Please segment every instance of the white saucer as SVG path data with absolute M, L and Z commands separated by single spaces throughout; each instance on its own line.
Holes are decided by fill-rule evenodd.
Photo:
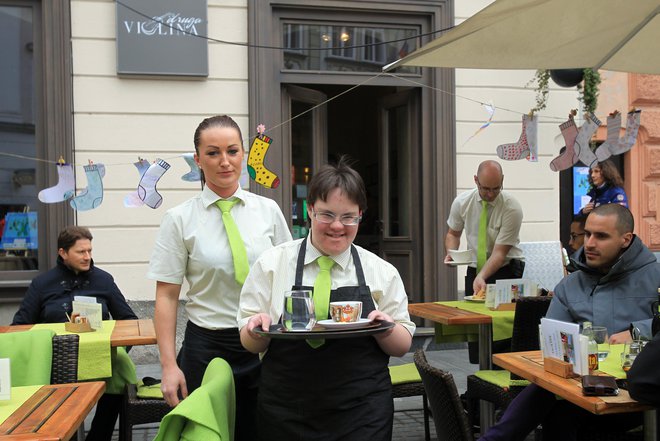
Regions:
M 476 264 L 476 261 L 471 261 L 461 262 L 451 261 L 447 263 L 447 264 L 451 266 L 456 266 L 465 265 Z
M 465 295 L 464 300 L 472 302 L 484 303 L 485 302 L 485 298 L 474 298 L 474 296 L 466 296 Z
M 330 319 L 319 321 L 316 323 L 328 329 L 354 329 L 361 328 L 371 325 L 372 321 L 364 318 L 360 318 L 357 322 L 335 322 L 334 320 Z

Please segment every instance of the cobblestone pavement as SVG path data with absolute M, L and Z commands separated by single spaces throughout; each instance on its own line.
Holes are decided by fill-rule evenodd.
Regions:
M 414 350 L 419 347 L 423 347 L 431 364 L 452 372 L 456 382 L 459 393 L 464 392 L 466 387 L 466 376 L 477 370 L 477 365 L 470 364 L 468 360 L 467 348 L 466 344 L 444 345 L 434 345 L 430 336 L 421 338 L 416 338 L 410 352 L 403 357 L 391 359 L 391 364 L 396 365 L 411 362 Z M 392 441 L 425 441 L 422 405 L 421 397 L 409 397 L 407 398 L 397 398 L 394 403 L 395 411 Z M 152 441 L 156 435 L 158 430 L 158 424 L 146 424 L 133 428 L 133 441 Z M 160 366 L 156 364 L 137 364 L 138 379 L 145 376 L 160 377 Z M 430 423 L 431 433 L 431 440 L 437 440 L 432 419 Z M 85 428 L 89 429 L 93 413 L 86 419 Z M 113 441 L 118 441 L 118 432 L 114 431 Z

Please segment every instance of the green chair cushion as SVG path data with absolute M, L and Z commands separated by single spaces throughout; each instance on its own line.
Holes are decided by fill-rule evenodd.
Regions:
M 505 370 L 482 370 L 475 372 L 475 376 L 483 380 L 500 387 L 504 389 L 514 386 L 526 386 L 530 384 L 529 381 L 523 379 L 521 380 L 511 380 L 510 376 L 510 372 Z
M 413 362 L 401 365 L 395 366 L 389 366 L 389 370 L 392 384 L 395 385 L 400 384 L 421 382 L 421 378 L 417 369 Z
M 52 339 L 56 332 L 49 330 L 31 330 L 20 332 L 10 332 L 0 334 L 0 358 L 10 358 L 11 383 L 12 387 L 50 384 L 52 360 Z

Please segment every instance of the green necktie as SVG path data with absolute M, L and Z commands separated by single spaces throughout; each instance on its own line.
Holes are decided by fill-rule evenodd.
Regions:
M 313 297 L 316 317 L 317 321 L 324 320 L 328 318 L 329 303 L 331 287 L 331 276 L 330 271 L 336 262 L 329 257 L 325 256 L 320 256 L 316 261 L 319 266 L 320 270 L 315 280 L 313 288 Z M 317 348 L 324 344 L 324 339 L 308 339 L 307 341 L 310 346 L 316 349 Z
M 222 212 L 222 218 L 225 228 L 231 249 L 233 258 L 235 274 L 235 279 L 238 284 L 242 286 L 247 276 L 249 269 L 249 265 L 245 246 L 235 222 L 230 211 L 235 204 L 240 201 L 238 199 L 230 200 L 218 200 L 215 204 L 219 207 Z
M 486 200 L 482 200 L 482 211 L 480 216 L 478 237 L 477 258 L 477 275 L 483 267 L 486 262 L 487 258 L 487 237 L 488 215 L 488 206 Z

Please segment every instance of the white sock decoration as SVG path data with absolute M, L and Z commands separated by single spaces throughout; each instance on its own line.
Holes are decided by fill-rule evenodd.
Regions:
M 137 188 L 138 194 L 141 200 L 143 200 L 146 205 L 153 209 L 158 208 L 162 202 L 162 197 L 156 189 L 156 184 L 163 174 L 170 168 L 170 164 L 159 158 L 154 164 L 153 163 L 144 174 Z
M 38 199 L 44 203 L 55 203 L 64 201 L 73 197 L 75 193 L 75 182 L 73 164 L 57 164 L 58 180 L 58 184 L 55 186 L 41 190 L 38 194 Z
M 199 166 L 195 163 L 194 158 L 194 153 L 187 153 L 182 155 L 184 159 L 191 169 L 192 170 L 182 176 L 181 179 L 185 181 L 192 182 L 201 181 L 201 176 Z
M 70 205 L 76 210 L 81 211 L 91 210 L 100 206 L 103 200 L 103 189 L 102 176 L 100 170 L 106 171 L 102 164 L 91 164 L 84 167 L 88 183 L 88 186 L 70 201 Z
M 590 147 L 590 141 L 593 135 L 601 124 L 601 122 L 593 113 L 588 113 L 586 116 L 586 121 L 580 128 L 575 141 L 575 151 L 577 152 L 579 160 L 587 167 L 591 167 L 597 164 L 597 159 Z
M 538 141 L 537 132 L 538 120 L 537 116 L 525 114 L 522 117 L 523 128 L 519 139 L 517 143 L 504 144 L 497 146 L 497 154 L 501 159 L 508 160 L 518 160 L 526 158 L 532 162 L 537 162 Z
M 611 148 L 616 147 L 619 141 L 619 134 L 621 127 L 621 114 L 616 110 L 607 116 L 607 139 L 594 151 L 599 162 L 601 162 L 609 158 L 612 154 Z
M 144 201 L 139 197 L 137 189 L 124 197 L 124 206 L 128 208 L 136 208 L 144 205 Z M 151 164 L 148 160 L 141 158 L 137 162 L 133 163 L 137 169 L 141 179 L 149 168 Z
M 609 148 L 613 155 L 616 155 L 624 153 L 630 150 L 636 142 L 641 120 L 641 110 L 633 110 L 627 114 L 627 122 L 626 131 L 624 137 L 618 141 L 618 145 Z

